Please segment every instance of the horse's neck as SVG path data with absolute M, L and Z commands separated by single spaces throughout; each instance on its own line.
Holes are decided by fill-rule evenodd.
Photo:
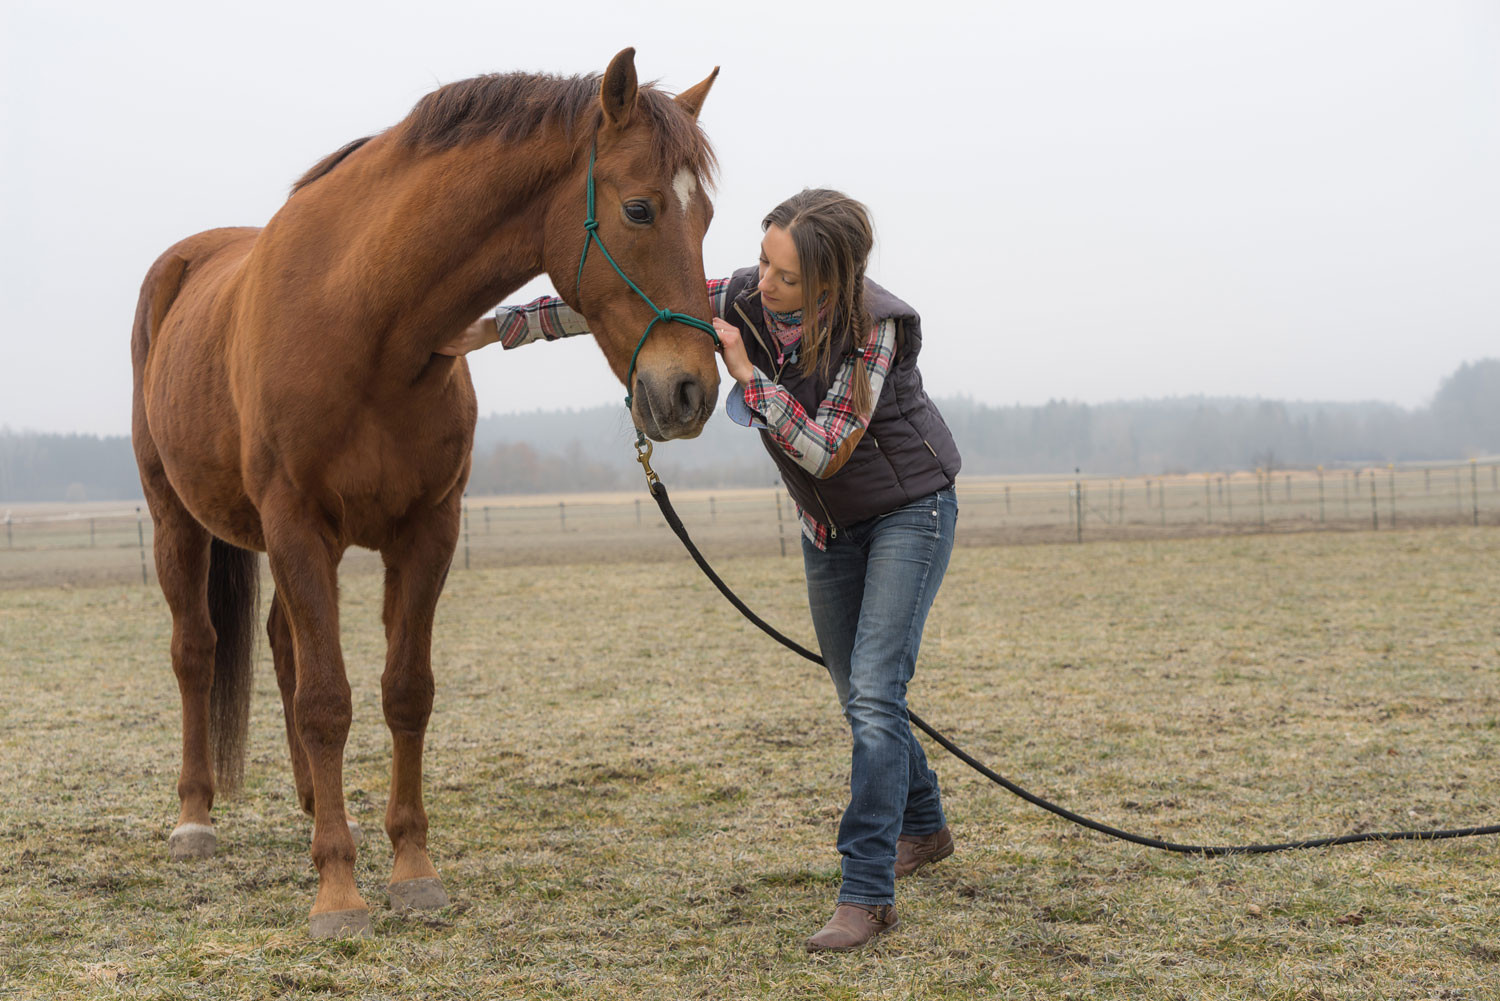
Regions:
M 355 156 L 289 200 L 285 233 L 272 235 L 284 257 L 289 245 L 328 263 L 324 299 L 347 304 L 349 322 L 358 323 L 362 337 L 380 336 L 383 357 L 406 356 L 420 364 L 487 308 L 541 272 L 544 222 L 553 187 L 566 177 L 572 160 L 570 144 L 537 137 L 502 150 L 475 143 L 440 152 L 414 152 L 384 137 L 371 143 L 366 156 Z

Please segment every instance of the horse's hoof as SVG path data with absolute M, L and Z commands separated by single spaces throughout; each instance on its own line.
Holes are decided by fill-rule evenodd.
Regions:
M 370 935 L 371 923 L 368 908 L 359 908 L 315 913 L 310 916 L 310 934 L 313 939 L 320 939 L 366 937 Z
M 170 834 L 168 846 L 171 858 L 175 861 L 191 859 L 203 859 L 212 857 L 216 848 L 216 836 L 213 826 L 204 824 L 189 823 L 180 825 Z
M 348 820 L 347 823 L 355 847 L 357 848 L 362 844 L 363 838 L 362 828 L 359 822 L 355 820 Z
M 449 898 L 439 878 L 426 877 L 405 880 L 389 884 L 388 889 L 389 900 L 393 911 L 397 914 L 415 910 L 433 910 L 449 905 Z

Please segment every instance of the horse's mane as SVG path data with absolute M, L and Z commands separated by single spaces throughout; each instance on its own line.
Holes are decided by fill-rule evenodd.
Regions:
M 562 77 L 538 74 L 488 74 L 446 85 L 421 98 L 404 120 L 389 130 L 396 142 L 413 148 L 446 149 L 485 137 L 496 137 L 507 143 L 525 139 L 546 125 L 561 125 L 565 135 L 582 145 L 582 138 L 595 134 L 603 118 L 599 102 L 601 75 Z M 636 113 L 646 115 L 657 138 L 651 147 L 657 158 L 656 167 L 667 174 L 686 167 L 708 184 L 718 161 L 707 138 L 697 123 L 675 107 L 671 96 L 647 83 L 638 89 Z M 310 168 L 292 187 L 292 194 L 325 175 L 374 136 L 367 136 L 345 145 Z

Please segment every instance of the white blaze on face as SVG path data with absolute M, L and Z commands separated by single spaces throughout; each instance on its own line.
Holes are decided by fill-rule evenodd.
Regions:
M 677 173 L 672 182 L 672 187 L 679 200 L 682 209 L 686 212 L 691 196 L 696 192 L 696 178 L 691 170 L 684 168 Z

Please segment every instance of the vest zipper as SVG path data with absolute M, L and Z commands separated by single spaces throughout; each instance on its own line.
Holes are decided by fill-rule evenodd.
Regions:
M 838 533 L 838 526 L 832 518 L 822 497 L 814 484 L 811 488 L 815 497 L 818 501 L 828 524 L 830 528 L 830 532 L 829 536 L 830 540 L 835 539 Z

